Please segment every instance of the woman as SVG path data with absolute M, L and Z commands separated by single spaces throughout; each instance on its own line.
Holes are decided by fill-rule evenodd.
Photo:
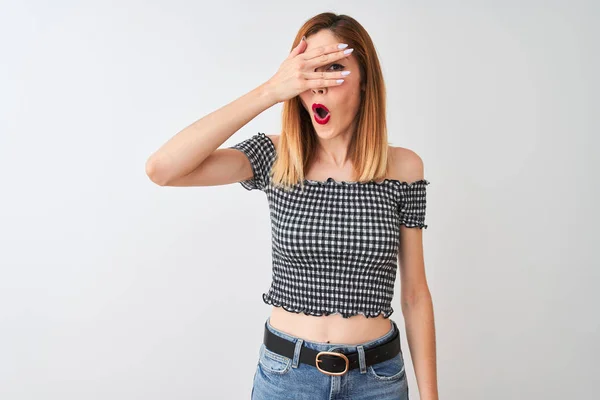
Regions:
M 245 189 L 265 191 L 271 211 L 273 250 L 273 281 L 262 299 L 273 308 L 265 323 L 264 340 L 260 346 L 252 393 L 252 399 L 380 399 L 408 399 L 408 387 L 398 327 L 390 317 L 394 310 L 391 304 L 397 267 L 401 275 L 401 305 L 421 399 L 437 399 L 433 309 L 424 271 L 421 227 L 425 228 L 426 181 L 422 160 L 411 150 L 399 147 L 388 147 L 385 116 L 385 90 L 379 63 L 370 37 L 358 22 L 348 16 L 323 13 L 312 18 L 300 29 L 291 52 L 271 79 L 250 92 L 188 126 L 162 146 L 147 162 L 147 174 L 156 184 L 171 186 L 204 186 L 240 182 Z M 228 148 L 217 148 L 259 113 L 283 101 L 283 126 L 281 135 L 257 134 Z

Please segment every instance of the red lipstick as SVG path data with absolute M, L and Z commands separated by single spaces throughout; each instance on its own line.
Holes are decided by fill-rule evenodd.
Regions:
M 327 107 L 322 104 L 318 103 L 313 103 L 312 108 L 313 114 L 316 122 L 320 124 L 326 124 L 329 120 L 331 115 Z

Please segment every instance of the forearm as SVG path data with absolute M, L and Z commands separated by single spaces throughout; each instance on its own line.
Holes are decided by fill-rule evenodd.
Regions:
M 403 300 L 402 305 L 402 310 L 405 322 L 407 338 L 420 396 L 421 400 L 438 400 L 436 361 L 435 327 L 432 298 L 428 290 L 424 290 L 421 294 L 410 300 Z
M 266 84 L 262 84 L 239 98 L 194 122 L 175 135 L 150 156 L 146 164 L 146 169 L 149 176 L 153 176 L 155 181 L 167 182 L 172 179 L 188 174 L 201 164 L 210 154 L 225 142 L 228 138 L 258 115 L 276 103 L 272 98 L 271 92 Z

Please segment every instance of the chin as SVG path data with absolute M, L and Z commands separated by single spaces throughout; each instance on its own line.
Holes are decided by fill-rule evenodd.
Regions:
M 315 127 L 315 131 L 317 136 L 322 139 L 329 139 L 333 137 L 337 136 L 337 131 L 334 129 L 329 128 L 331 127 L 325 127 L 318 125 L 320 126 Z

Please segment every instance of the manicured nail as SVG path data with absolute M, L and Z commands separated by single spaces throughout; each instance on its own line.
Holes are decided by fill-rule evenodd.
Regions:
M 349 45 L 347 44 L 341 43 L 343 44 L 339 44 L 338 47 L 339 49 L 343 49 L 347 47 Z
M 351 49 L 344 50 L 344 54 L 350 54 L 353 50 L 353 48 L 349 48 Z
M 306 41 L 306 37 L 304 35 L 301 40 Z
M 350 74 L 352 72 L 350 71 L 344 71 L 340 73 L 342 74 L 340 75 L 346 76 Z
M 336 82 L 339 84 L 343 83 L 344 81 L 344 79 L 338 79 Z

